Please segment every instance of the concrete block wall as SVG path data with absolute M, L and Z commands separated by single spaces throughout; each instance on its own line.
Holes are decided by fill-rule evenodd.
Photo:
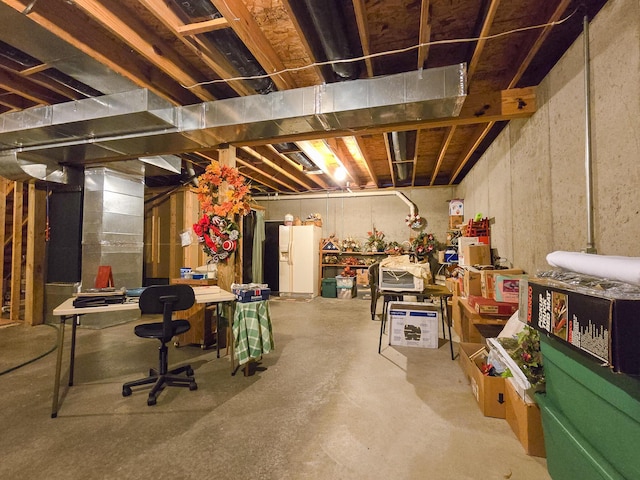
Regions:
M 585 162 L 584 68 L 583 39 L 581 35 L 539 86 L 538 111 L 529 119 L 511 121 L 459 186 L 454 194 L 465 199 L 465 213 L 481 212 L 492 219 L 492 243 L 500 256 L 531 273 L 549 268 L 545 256 L 555 250 L 582 251 L 587 247 L 587 222 Z M 592 159 L 593 163 L 594 242 L 598 254 L 640 256 L 638 241 L 640 230 L 640 91 L 640 2 L 636 0 L 618 0 L 607 4 L 590 24 Z

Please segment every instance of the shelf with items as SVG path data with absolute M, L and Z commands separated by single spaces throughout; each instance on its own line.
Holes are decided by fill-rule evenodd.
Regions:
M 323 278 L 330 278 L 339 275 L 344 268 L 348 267 L 357 272 L 356 278 L 366 274 L 366 270 L 372 264 L 387 256 L 386 252 L 353 252 L 337 250 L 320 250 L 319 259 L 320 273 L 319 283 L 321 286 Z M 360 284 L 368 284 L 368 279 L 366 283 L 358 282 Z

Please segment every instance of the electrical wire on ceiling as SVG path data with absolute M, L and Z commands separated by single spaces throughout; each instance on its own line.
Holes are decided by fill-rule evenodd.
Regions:
M 340 59 L 313 63 L 303 66 L 286 68 L 266 74 L 253 76 L 242 76 L 225 79 L 221 79 L 199 82 L 190 86 L 181 84 L 182 88 L 191 89 L 206 85 L 259 79 L 285 73 L 302 71 L 307 69 L 339 63 L 344 63 L 357 62 L 369 59 L 394 55 L 400 53 L 404 53 L 424 47 L 431 46 L 465 43 L 490 40 L 522 32 L 561 25 L 570 19 L 578 10 L 578 8 L 567 16 L 559 20 L 552 22 L 518 28 L 495 34 L 479 37 L 433 41 L 421 43 L 411 46 L 399 49 L 388 51 L 375 53 L 347 59 Z

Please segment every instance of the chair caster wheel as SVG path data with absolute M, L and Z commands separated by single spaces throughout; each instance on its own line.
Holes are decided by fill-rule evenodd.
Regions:
M 189 389 L 190 391 L 194 391 L 198 388 L 196 383 L 195 382 L 191 382 L 189 385 Z
M 124 386 L 122 390 L 122 396 L 125 397 L 130 396 L 132 393 L 132 391 L 130 387 Z
M 187 376 L 189 376 L 189 377 L 194 375 L 194 372 L 192 368 L 190 366 L 186 371 Z
M 149 397 L 147 401 L 147 405 L 150 406 L 156 405 L 156 398 L 154 397 Z

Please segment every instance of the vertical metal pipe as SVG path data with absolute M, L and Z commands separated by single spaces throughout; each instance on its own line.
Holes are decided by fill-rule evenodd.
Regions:
M 593 218 L 594 214 L 593 203 L 592 153 L 591 134 L 591 115 L 590 102 L 591 98 L 590 91 L 590 65 L 589 42 L 589 26 L 588 15 L 583 16 L 583 34 L 584 56 L 584 77 L 585 99 L 585 165 L 586 187 L 587 230 L 587 240 L 586 253 L 596 253 L 596 249 L 594 243 L 594 231 Z

